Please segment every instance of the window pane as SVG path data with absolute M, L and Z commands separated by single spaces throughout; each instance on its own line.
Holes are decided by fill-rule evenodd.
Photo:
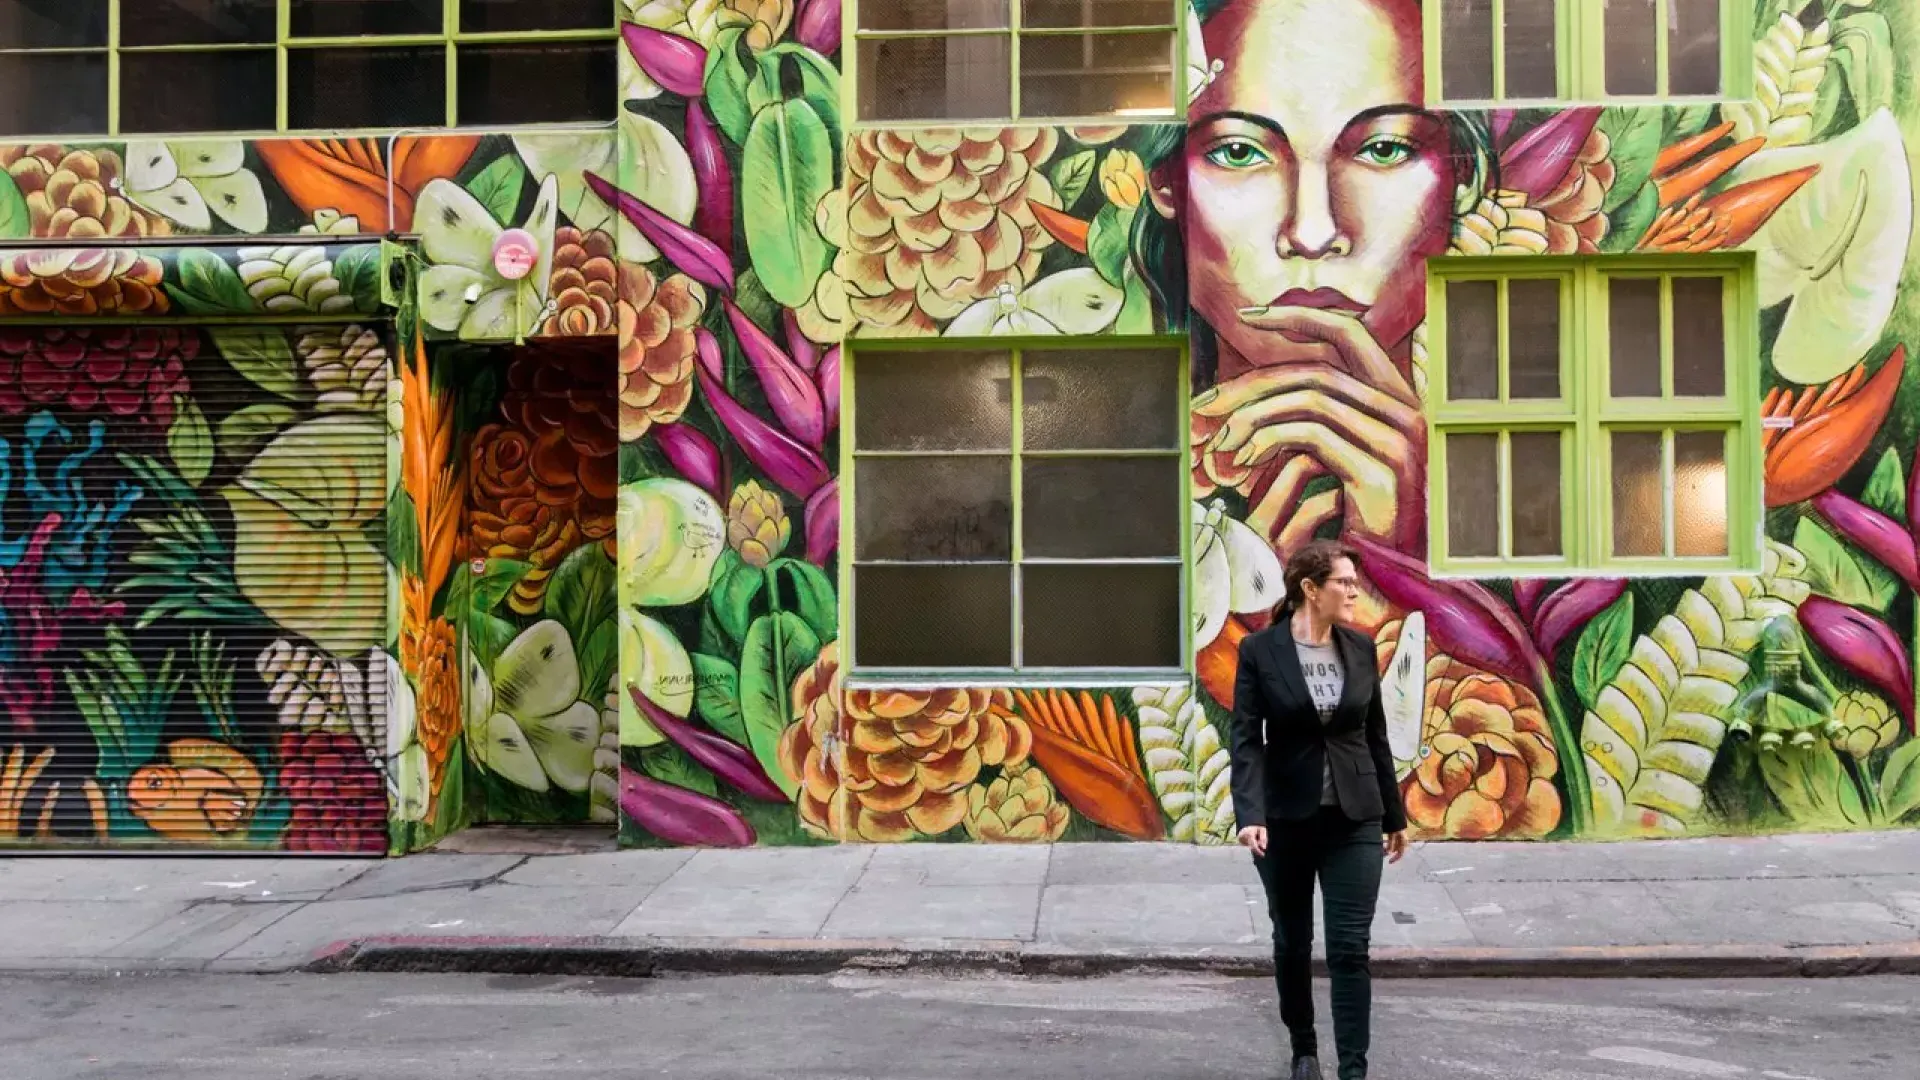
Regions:
M 970 561 L 1004 561 L 1012 559 L 1011 458 L 978 456 L 942 456 L 921 458 L 868 458 L 856 460 L 855 534 L 857 560 Z
M 1603 0 L 1605 7 L 1604 32 L 1605 92 L 1610 95 L 1655 95 L 1658 91 L 1656 68 L 1656 0 Z
M 1724 282 L 1718 277 L 1672 278 L 1674 392 L 1679 396 L 1719 397 L 1725 395 L 1725 333 L 1723 300 Z
M 466 32 L 505 32 L 510 31 L 612 29 L 615 21 L 615 6 L 604 0 L 460 0 L 460 27 Z
M 1023 437 L 1027 449 L 1179 449 L 1185 425 L 1179 406 L 1178 352 L 1172 348 L 1078 352 L 1027 351 L 1023 359 Z
M 882 0 L 876 3 L 859 4 L 859 29 L 884 31 L 999 28 L 1008 26 L 1008 0 Z
M 1449 400 L 1494 400 L 1498 392 L 1498 283 L 1494 281 L 1455 281 L 1446 285 L 1446 344 L 1447 396 Z
M 1094 116 L 1145 110 L 1171 111 L 1173 107 L 1172 55 L 1175 35 L 1170 31 L 1162 33 L 1121 33 L 1070 35 L 1023 35 L 1021 43 L 1021 111 L 1023 116 L 1060 117 Z
M 1175 3 L 1185 0 L 1023 0 L 1023 26 L 1053 28 L 1175 26 Z
M 1507 0 L 1505 7 L 1504 58 L 1504 98 L 1558 98 L 1557 57 L 1556 0 Z
M 1674 95 L 1719 96 L 1721 89 L 1721 23 L 1720 0 L 1669 0 L 1669 44 L 1668 48 L 1669 92 Z
M 405 34 L 436 34 L 442 30 L 442 0 L 288 0 L 290 15 L 290 33 L 296 37 L 338 37 Z
M 1675 554 L 1682 556 L 1724 556 L 1728 554 L 1728 481 L 1725 454 L 1726 436 L 1718 431 L 1676 432 L 1675 439 Z
M 1494 41 L 1493 0 L 1445 0 L 1442 12 L 1442 97 L 1458 100 L 1487 100 L 1494 96 L 1493 73 L 1493 47 Z
M 107 60 L 104 54 L 7 55 L 0 64 L 0 135 L 104 134 L 107 130 Z
M 37 3 L 27 4 L 16 1 L 0 5 L 0 48 L 50 48 L 105 47 L 108 41 L 108 18 L 109 0 L 43 0 Z M 18 62 L 18 58 L 8 58 L 7 65 Z
M 1087 458 L 1025 459 L 1023 463 L 1024 552 L 1027 556 L 1045 558 L 1117 558 L 1177 556 L 1180 550 L 1181 522 L 1188 512 L 1181 500 L 1182 458 L 1171 456 L 1162 458 L 1091 459 Z
M 291 129 L 435 127 L 446 123 L 444 50 L 437 47 L 418 48 L 346 48 L 288 51 L 288 122 Z
M 275 43 L 277 6 L 274 0 L 123 0 L 120 4 L 120 43 L 124 46 L 206 44 Z
M 1512 554 L 1517 557 L 1557 557 L 1564 554 L 1562 535 L 1562 435 L 1556 432 L 1516 432 L 1509 435 L 1511 488 L 1509 495 L 1509 512 L 1512 523 Z
M 1520 279 L 1508 282 L 1508 395 L 1510 399 L 1555 399 L 1560 398 L 1561 284 L 1558 280 Z
M 121 55 L 122 90 L 120 116 L 121 131 L 129 133 L 215 132 L 267 131 L 275 126 L 276 56 L 271 49 L 245 51 L 128 53 Z
M 989 37 L 870 39 L 859 42 L 859 118 L 880 121 L 1007 118 L 1011 113 L 1011 56 L 1009 35 L 994 35 Z
M 1006 667 L 1012 664 L 1011 566 L 990 564 L 977 566 L 908 567 L 904 566 L 856 566 L 853 570 L 855 667 Z
M 1660 281 L 1656 278 L 1614 278 L 1608 281 L 1610 350 L 1610 393 L 1616 397 L 1661 397 L 1660 346 L 1661 327 L 1660 310 Z
M 1451 557 L 1493 557 L 1499 554 L 1499 510 L 1501 502 L 1498 490 L 1497 462 L 1498 436 L 1491 434 L 1454 434 L 1446 437 L 1448 552 Z
M 1658 432 L 1616 432 L 1611 435 L 1613 555 L 1622 557 L 1664 555 L 1665 503 L 1662 468 L 1662 435 Z
M 1028 667 L 1176 668 L 1182 664 L 1181 566 L 1177 565 L 1079 566 L 1029 564 L 1021 567 L 1022 663 Z
M 1011 450 L 1011 363 L 1006 353 L 984 352 L 893 353 L 860 351 L 853 362 L 856 368 L 855 447 L 859 450 Z
M 503 45 L 460 45 L 457 120 L 462 125 L 490 124 L 513 125 L 614 119 L 617 90 L 617 51 L 606 41 Z

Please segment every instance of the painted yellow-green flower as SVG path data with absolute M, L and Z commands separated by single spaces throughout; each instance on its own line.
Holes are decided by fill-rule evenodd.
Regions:
M 728 515 L 728 544 L 745 562 L 756 567 L 765 567 L 785 549 L 791 534 L 790 519 L 778 495 L 750 480 L 736 488 L 729 502 Z
M 447 179 L 435 179 L 424 186 L 417 199 L 414 219 L 421 234 L 422 248 L 430 264 L 419 284 L 420 313 L 427 324 L 441 331 L 457 331 L 464 340 L 504 340 L 532 330 L 540 322 L 549 292 L 558 198 L 558 180 L 550 174 L 541 185 L 533 208 L 522 228 L 533 235 L 539 255 L 533 271 L 517 282 L 501 277 L 493 266 L 492 247 L 505 228 L 473 194 Z
M 1898 718 L 1886 701 L 1876 695 L 1861 691 L 1853 691 L 1842 696 L 1835 707 L 1833 718 L 1839 732 L 1834 739 L 1836 747 L 1861 760 L 1876 751 L 1892 745 L 1899 737 L 1900 726 Z
M 1138 208 L 1145 193 L 1147 180 L 1144 164 L 1137 154 L 1124 149 L 1114 149 L 1107 153 L 1100 166 L 1099 179 L 1103 192 L 1111 203 L 1122 209 L 1130 210 Z

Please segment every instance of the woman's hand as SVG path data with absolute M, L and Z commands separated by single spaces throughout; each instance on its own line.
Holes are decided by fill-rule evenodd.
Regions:
M 1383 841 L 1383 847 L 1389 864 L 1396 863 L 1402 859 L 1408 850 L 1409 843 L 1405 830 L 1385 834 Z
M 1243 846 L 1248 848 L 1255 857 L 1264 856 L 1267 848 L 1268 836 L 1266 827 L 1256 825 L 1240 829 L 1238 835 L 1238 842 Z
M 1234 454 L 1234 464 L 1250 469 L 1279 458 L 1278 472 L 1249 515 L 1249 523 L 1286 550 L 1311 538 L 1319 526 L 1344 511 L 1346 528 L 1396 547 L 1405 547 L 1420 523 L 1418 501 L 1426 452 L 1426 428 L 1417 395 L 1358 318 L 1337 312 L 1277 306 L 1243 312 L 1245 324 L 1283 336 L 1289 344 L 1281 361 L 1231 379 L 1194 406 L 1197 416 L 1225 420 L 1205 452 Z M 1342 488 L 1302 498 L 1309 482 L 1323 471 L 1336 476 Z

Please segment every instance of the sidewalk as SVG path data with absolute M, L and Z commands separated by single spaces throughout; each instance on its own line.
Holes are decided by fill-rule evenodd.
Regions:
M 1238 850 L 1120 844 L 1029 847 L 959 845 L 531 854 L 514 833 L 459 837 L 465 850 L 382 861 L 273 858 L 17 858 L 0 860 L 0 970 L 139 971 L 429 970 L 644 974 L 667 970 L 784 972 L 919 964 L 1018 973 L 1073 974 L 1140 966 L 1254 973 L 1270 970 L 1269 923 L 1251 865 Z M 1374 931 L 1379 974 L 1686 975 L 1920 973 L 1920 832 L 1605 844 L 1425 844 L 1388 870 Z

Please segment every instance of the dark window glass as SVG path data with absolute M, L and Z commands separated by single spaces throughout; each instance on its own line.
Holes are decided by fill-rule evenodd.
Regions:
M 1129 558 L 1178 556 L 1186 509 L 1176 497 L 1180 489 L 1182 460 L 1176 457 L 1076 458 L 1024 458 L 1023 463 L 1024 552 L 1027 556 L 1043 558 Z
M 109 0 L 5 0 L 0 6 L 0 48 L 52 48 L 103 47 L 107 44 Z
M 1007 0 L 878 0 L 861 4 L 859 10 L 859 30 L 893 31 L 1002 28 L 1009 25 Z
M 1178 398 L 1178 351 L 1168 349 L 1073 352 L 1028 350 L 1023 359 L 1024 441 L 1027 450 L 1092 449 L 1179 449 L 1186 432 Z
M 507 32 L 511 31 L 612 29 L 615 17 L 615 4 L 609 0 L 460 0 L 460 28 L 467 32 Z
M 430 127 L 446 123 L 444 50 L 439 47 L 291 50 L 288 55 L 288 122 L 291 129 Z
M 1011 111 L 1011 45 L 1009 35 L 870 39 L 859 42 L 858 75 L 858 108 L 861 119 L 876 121 L 992 119 L 1008 117 Z
M 335 37 L 439 33 L 442 29 L 442 0 L 289 0 L 291 32 L 295 37 Z
M 544 44 L 470 45 L 459 48 L 458 119 L 462 125 L 489 124 L 506 125 L 613 119 L 617 88 L 616 49 L 606 41 Z
M 122 54 L 120 128 L 128 133 L 271 131 L 275 124 L 275 54 L 269 49 L 201 53 L 169 52 Z
M 1043 28 L 1173 26 L 1177 20 L 1174 0 L 1023 0 L 1023 26 Z
M 120 45 L 127 46 L 210 44 L 273 43 L 276 39 L 277 7 L 275 0 L 122 0 L 120 7 Z
M 107 132 L 107 57 L 103 54 L 27 54 L 6 56 L 0 64 L 0 135 L 101 134 Z
M 1181 593 L 1182 567 L 1176 564 L 1154 565 L 1025 565 L 1021 567 L 1023 667 L 1175 668 L 1182 664 Z
M 1003 668 L 1012 664 L 1012 569 L 1003 563 L 973 566 L 855 566 L 853 573 L 854 595 L 855 665 L 865 667 L 947 668 L 956 667 Z
M 1442 96 L 1453 100 L 1485 100 L 1494 97 L 1494 50 L 1496 46 L 1492 0 L 1444 0 L 1440 14 L 1443 21 L 1442 68 Z
M 1174 34 L 1170 33 L 1051 34 L 1023 35 L 1021 43 L 1022 115 L 1069 117 L 1110 115 L 1123 110 L 1173 110 L 1174 100 L 1172 67 Z

